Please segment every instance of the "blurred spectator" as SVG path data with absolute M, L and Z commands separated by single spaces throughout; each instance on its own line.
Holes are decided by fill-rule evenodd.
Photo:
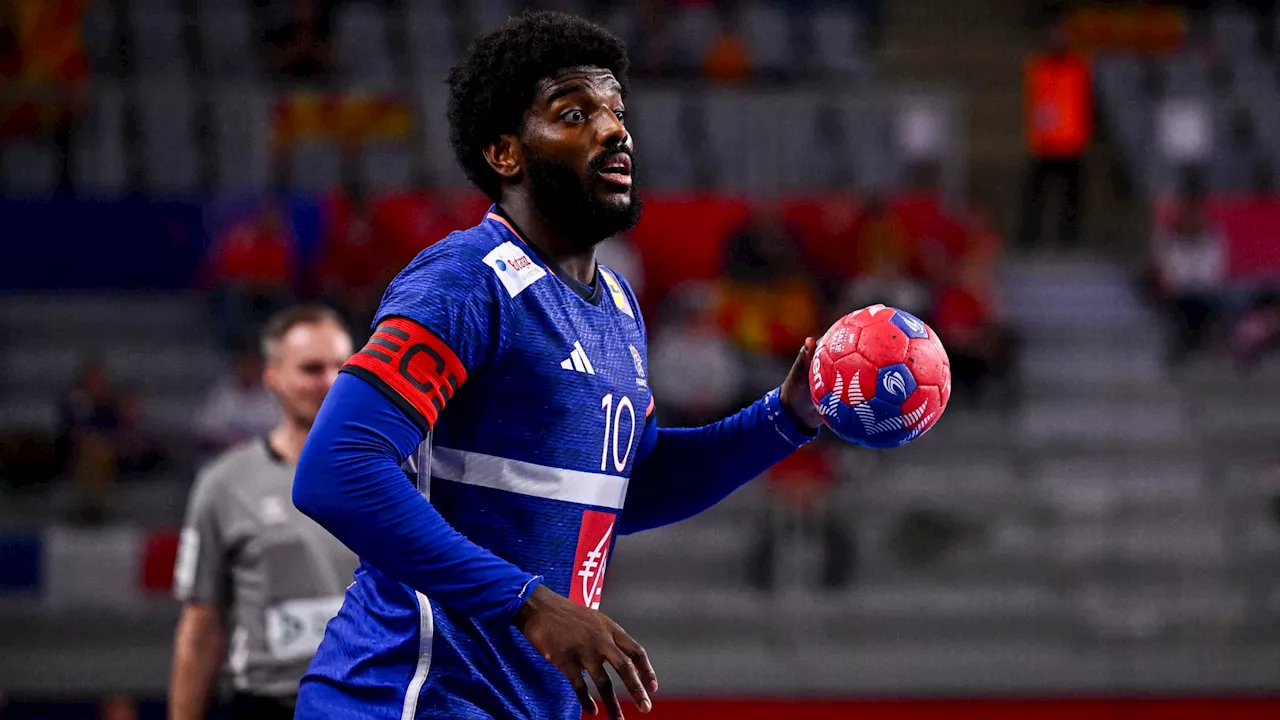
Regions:
M 70 189 L 70 149 L 74 120 L 81 106 L 88 73 L 88 61 L 80 31 L 80 20 L 88 4 L 79 0 L 42 0 L 38 2 L 0 1 L 0 83 L 5 91 L 0 96 L 0 136 L 43 136 L 52 140 L 58 149 L 59 163 L 59 189 Z
M 746 41 L 741 32 L 737 18 L 731 3 L 719 5 L 715 13 L 717 20 L 717 33 L 708 45 L 704 62 L 704 73 L 708 79 L 721 83 L 734 83 L 742 81 L 750 75 L 751 69 L 750 51 Z
M 755 208 L 747 225 L 731 238 L 726 248 L 725 275 L 718 287 L 714 301 L 717 323 L 747 356 L 748 380 L 744 390 L 749 394 L 762 392 L 775 384 L 777 376 L 785 374 L 805 337 L 820 332 L 819 324 L 824 314 L 812 274 L 801 260 L 799 239 L 787 226 L 779 207 L 762 205 Z
M 957 253 L 954 249 L 948 256 L 952 265 L 957 265 L 961 260 L 974 263 L 980 266 L 982 271 L 993 277 L 995 265 L 1002 251 L 1003 241 L 992 220 L 991 203 L 987 196 L 974 188 L 964 206 L 958 214 L 956 221 L 961 231 L 962 241 Z
M 98 357 L 89 357 L 83 364 L 73 384 L 63 395 L 59 403 L 59 429 L 56 445 L 62 467 L 69 472 L 77 493 L 77 505 L 73 510 L 73 521 L 93 524 L 105 520 L 110 492 L 120 475 L 153 471 L 164 463 L 167 457 L 159 438 L 147 426 L 143 416 L 140 398 L 135 392 L 118 390 L 112 386 L 105 364 Z
M 215 318 L 220 328 L 221 340 L 225 349 L 236 351 L 248 346 L 257 335 L 258 329 L 275 311 L 292 301 L 295 242 L 287 220 L 287 206 L 278 199 L 271 199 L 253 217 L 233 225 L 214 242 L 207 270 L 211 276 Z
M 88 432 L 104 433 L 113 430 L 118 423 L 119 411 L 118 400 L 111 386 L 105 362 L 99 357 L 91 355 L 83 361 L 71 386 L 62 394 L 58 404 L 57 456 L 65 469 L 76 455 L 78 439 Z
M 259 353 L 244 351 L 236 357 L 231 371 L 222 377 L 209 393 L 198 412 L 196 425 L 199 438 L 206 451 L 219 451 L 242 441 L 266 434 L 278 423 L 280 410 L 275 400 L 262 383 L 263 362 Z
M 137 474 L 153 472 L 161 468 L 169 459 L 159 434 L 147 419 L 143 407 L 140 394 L 135 389 L 122 389 L 119 398 L 119 423 L 114 436 L 114 443 L 119 471 L 126 474 Z
M 743 395 L 744 371 L 739 353 L 714 321 L 714 315 L 707 310 L 710 289 L 695 285 L 687 285 L 670 293 L 660 316 L 649 354 L 650 378 L 654 395 L 662 404 L 660 409 L 666 424 L 677 426 L 695 426 L 718 420 L 735 409 L 735 404 Z
M 898 215 L 890 212 L 882 197 L 874 194 L 867 199 L 856 241 L 857 274 L 871 274 L 886 264 L 904 267 L 911 265 L 913 251 L 911 239 L 904 224 Z
M 1067 248 L 1077 245 L 1081 212 L 1081 184 L 1082 160 L 1092 138 L 1092 95 L 1090 70 L 1086 60 L 1069 49 L 1064 25 L 1058 24 L 1051 30 L 1045 51 L 1028 59 L 1025 70 L 1025 128 L 1031 156 L 1031 165 L 1024 191 L 1018 241 L 1023 249 L 1039 244 L 1050 183 L 1061 184 L 1063 204 L 1059 215 L 1059 243 Z
M 826 589 L 837 589 L 846 585 L 852 578 L 856 569 L 853 542 L 840 513 L 826 501 L 836 478 L 826 440 L 819 440 L 805 446 L 770 469 L 766 475 L 770 501 L 764 509 L 759 528 L 759 537 L 751 555 L 749 574 L 752 585 L 762 592 L 776 587 L 779 542 L 782 537 L 815 537 L 820 544 L 822 556 L 821 583 Z
M 900 218 L 889 211 L 881 198 L 873 196 L 867 202 L 863 222 L 857 238 L 858 275 L 842 290 L 839 314 L 878 303 L 901 309 L 923 318 L 928 318 L 931 300 L 928 286 L 910 273 L 914 255 L 912 242 Z
M 379 226 L 375 223 L 369 205 L 357 195 L 352 201 L 351 211 L 346 223 L 329 223 L 325 234 L 318 264 L 318 280 L 321 297 L 341 311 L 351 330 L 353 339 L 357 344 L 363 344 L 370 334 L 370 327 L 385 288 L 398 269 L 393 263 L 391 249 Z
M 975 258 L 965 261 L 940 290 L 931 320 L 932 328 L 945 340 L 954 382 L 966 391 L 961 397 L 968 395 L 978 402 L 986 400 L 994 380 L 1006 377 L 1011 357 L 1010 339 L 996 317 L 994 300 L 992 296 L 993 280 L 990 275 L 990 267 Z
M 925 161 L 914 164 L 909 173 L 910 186 L 888 204 L 887 213 L 899 223 L 907 238 L 907 269 L 910 274 L 925 280 L 936 281 L 944 278 L 949 265 L 965 253 L 966 229 L 954 216 L 944 200 L 940 183 L 940 170 L 935 162 Z M 980 213 L 983 206 L 979 203 L 971 208 L 974 214 Z
M 1220 294 L 1226 271 L 1226 252 L 1222 233 L 1207 217 L 1204 198 L 1198 188 L 1192 188 L 1181 199 L 1170 224 L 1158 230 L 1154 245 L 1157 280 L 1168 313 L 1171 335 L 1169 362 L 1179 363 L 1192 351 L 1203 346 L 1213 321 L 1218 314 Z

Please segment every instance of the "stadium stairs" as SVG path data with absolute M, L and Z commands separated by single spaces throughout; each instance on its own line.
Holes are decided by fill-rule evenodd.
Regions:
M 0 427 L 6 434 L 24 432 L 51 437 L 56 428 L 58 398 L 73 380 L 83 359 L 100 352 L 115 386 L 134 389 L 141 397 L 145 417 L 152 430 L 180 445 L 190 437 L 194 416 L 208 388 L 225 368 L 225 360 L 214 344 L 203 297 L 195 294 L 128 294 L 106 293 L 21 294 L 7 297 L 0 305 L 0 334 L 7 348 L 0 356 Z M 189 467 L 178 467 L 172 474 L 121 481 L 111 503 L 111 517 L 120 522 L 153 526 L 178 525 L 191 479 Z M 0 525 L 31 525 L 61 521 L 75 501 L 69 481 L 59 477 L 46 491 L 0 499 Z
M 878 63 L 884 76 L 896 83 L 915 84 L 949 88 L 964 95 L 968 182 L 984 190 L 1005 233 L 1011 229 L 1025 161 L 1025 148 L 1022 138 L 1022 62 L 1033 41 L 1025 26 L 1026 4 L 991 0 L 958 0 L 942 3 L 931 0 L 897 0 L 886 4 L 887 20 Z
M 831 507 L 859 537 L 860 571 L 848 589 L 827 591 L 818 588 L 815 543 L 792 537 L 777 552 L 778 585 L 765 593 L 746 588 L 745 567 L 767 499 L 760 483 L 746 487 L 716 509 L 678 526 L 621 539 L 611 565 L 604 609 L 646 643 L 677 688 L 946 692 L 1050 687 L 1075 690 L 1266 686 L 1268 673 L 1251 667 L 1274 641 L 1260 641 L 1280 598 L 1256 572 L 1280 556 L 1280 536 L 1268 520 L 1260 469 L 1280 430 L 1280 412 L 1261 399 L 1280 391 L 1280 364 L 1261 369 L 1245 384 L 1220 359 L 1210 357 L 1176 373 L 1165 370 L 1160 320 L 1135 292 L 1127 274 L 1110 263 L 1056 258 L 1006 262 L 1001 283 L 1007 317 L 1025 342 L 1018 370 L 1021 398 L 1012 411 L 955 404 L 929 434 L 908 448 L 878 453 L 849 451 Z M 971 530 L 932 562 L 915 566 L 901 562 L 890 549 L 895 526 L 906 510 L 945 511 Z

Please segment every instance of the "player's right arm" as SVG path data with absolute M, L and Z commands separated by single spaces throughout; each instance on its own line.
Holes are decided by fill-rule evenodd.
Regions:
M 189 602 L 184 605 L 175 637 L 168 707 L 168 720 L 203 720 L 216 683 L 226 647 L 226 637 L 221 609 L 211 603 Z
M 502 285 L 487 286 L 473 273 L 454 268 L 412 288 L 393 285 L 380 309 L 378 325 L 368 344 L 351 359 L 327 395 L 299 459 L 293 493 L 295 505 L 381 572 L 455 611 L 481 620 L 516 624 L 545 658 L 565 674 L 588 711 L 596 710 L 581 676 L 584 670 L 595 679 L 612 717 L 618 708 L 602 664 L 613 663 L 643 711 L 649 703 L 644 686 L 657 687 L 641 648 L 604 615 L 573 603 L 541 585 L 541 579 L 479 547 L 454 529 L 400 470 L 405 459 L 417 448 L 456 392 L 498 352 L 503 331 L 494 300 Z
M 203 474 L 195 483 L 187 509 L 175 571 L 175 595 L 184 604 L 175 634 L 168 706 L 169 720 L 203 720 L 225 656 L 227 642 L 223 610 L 230 586 L 226 549 L 220 529 L 220 494 L 215 478 Z

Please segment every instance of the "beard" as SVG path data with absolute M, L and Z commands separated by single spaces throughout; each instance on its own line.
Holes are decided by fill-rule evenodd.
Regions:
M 590 162 L 586 178 L 581 177 L 572 166 L 526 149 L 526 171 L 529 176 L 533 204 L 550 225 L 580 245 L 583 250 L 593 247 L 604 240 L 634 227 L 640 218 L 643 206 L 637 192 L 636 173 L 632 155 L 632 183 L 629 193 L 630 202 L 618 202 L 602 199 L 598 193 L 595 179 L 612 154 L 628 151 L 620 147 L 611 147 L 601 152 Z

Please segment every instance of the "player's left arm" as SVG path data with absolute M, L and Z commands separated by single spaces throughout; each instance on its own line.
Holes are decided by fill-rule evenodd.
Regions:
M 706 510 L 816 436 L 822 421 L 808 394 L 807 374 L 816 342 L 809 337 L 781 386 L 737 413 L 715 423 L 695 428 L 659 428 L 656 416 L 650 416 L 639 446 L 620 524 L 621 535 L 675 523 Z

